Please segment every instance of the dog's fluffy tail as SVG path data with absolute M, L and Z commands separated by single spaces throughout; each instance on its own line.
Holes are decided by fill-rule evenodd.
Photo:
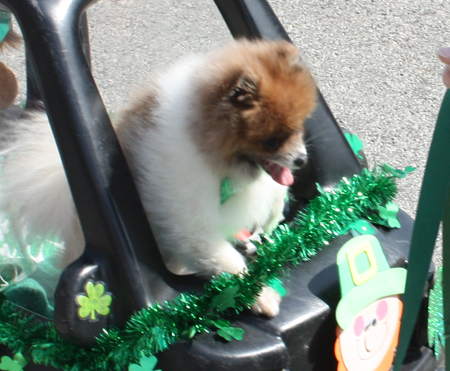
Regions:
M 21 232 L 25 231 L 39 237 L 60 237 L 66 243 L 66 250 L 62 264 L 65 265 L 80 255 L 83 248 L 83 241 L 71 194 L 47 117 L 44 113 L 32 113 L 19 120 L 9 120 L 3 116 L 2 128 L 0 133 L 1 141 L 1 152 L 2 156 L 0 182 L 0 208 L 6 212 L 11 221 L 14 228 Z

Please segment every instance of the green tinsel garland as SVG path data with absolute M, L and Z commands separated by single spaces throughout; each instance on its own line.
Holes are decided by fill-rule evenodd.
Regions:
M 309 259 L 336 237 L 346 232 L 350 224 L 362 218 L 378 224 L 384 224 L 378 213 L 378 207 L 392 200 L 396 193 L 395 175 L 377 168 L 371 171 L 364 169 L 360 175 L 342 179 L 334 190 L 325 192 L 319 188 L 321 194 L 310 202 L 306 211 L 299 214 L 294 226 L 280 225 L 271 236 L 263 236 L 263 241 L 258 247 L 258 256 L 249 266 L 248 272 L 242 277 L 226 274 L 215 278 L 205 285 L 203 295 L 183 293 L 173 301 L 143 309 L 131 316 L 124 329 L 109 329 L 99 336 L 96 344 L 88 348 L 77 346 L 61 338 L 51 322 L 39 323 L 17 311 L 13 305 L 2 299 L 0 309 L 0 343 L 7 345 L 14 353 L 21 353 L 36 363 L 49 365 L 59 369 L 79 371 L 92 370 L 117 371 L 126 369 L 130 363 L 137 363 L 141 357 L 154 355 L 182 338 L 191 338 L 197 333 L 218 329 L 225 331 L 234 329 L 226 318 L 233 313 L 238 313 L 252 304 L 263 286 L 272 280 L 281 277 L 287 268 L 295 266 Z

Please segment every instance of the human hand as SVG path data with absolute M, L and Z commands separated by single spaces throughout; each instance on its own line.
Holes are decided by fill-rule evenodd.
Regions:
M 448 48 L 440 48 L 438 52 L 438 56 L 441 61 L 446 64 L 445 69 L 443 75 L 443 81 L 446 87 L 450 89 L 450 48 L 446 47 Z

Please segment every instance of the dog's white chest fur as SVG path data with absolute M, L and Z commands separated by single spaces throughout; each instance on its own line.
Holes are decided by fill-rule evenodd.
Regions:
M 280 219 L 286 188 L 274 182 L 262 169 L 256 177 L 222 166 L 218 166 L 199 149 L 194 139 L 193 127 L 199 118 L 195 74 L 203 60 L 193 58 L 175 67 L 156 81 L 157 94 L 150 124 L 141 122 L 142 118 L 125 116 L 120 119 L 118 125 L 127 126 L 121 131 L 120 139 L 130 163 L 139 191 L 166 264 L 171 271 L 177 274 L 199 273 L 208 275 L 218 273 L 225 267 L 233 274 L 245 269 L 245 263 L 229 242 L 236 233 L 243 229 L 252 229 L 256 226 L 273 228 Z M 224 177 L 230 178 L 236 193 L 221 205 L 221 182 Z M 227 251 L 224 258 L 230 261 L 220 261 L 223 250 Z M 136 119 L 135 124 L 124 121 Z

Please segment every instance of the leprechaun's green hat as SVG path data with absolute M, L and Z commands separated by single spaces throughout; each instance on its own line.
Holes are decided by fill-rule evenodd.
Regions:
M 404 293 L 407 271 L 403 268 L 390 268 L 387 261 L 378 239 L 371 235 L 363 235 L 354 238 L 345 243 L 337 255 L 337 262 L 340 280 L 340 284 L 342 297 L 336 309 L 336 316 L 339 326 L 344 330 L 350 326 L 358 313 L 363 309 L 373 302 L 381 298 Z

